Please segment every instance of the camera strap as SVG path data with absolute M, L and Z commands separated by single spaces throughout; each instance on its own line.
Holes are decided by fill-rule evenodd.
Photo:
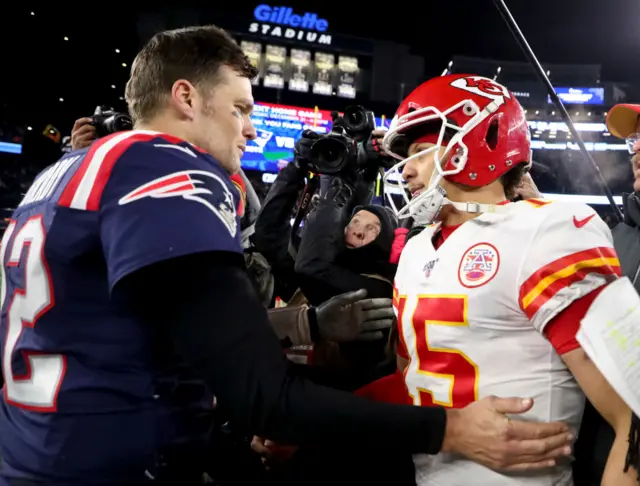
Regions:
M 294 260 L 297 258 L 297 251 L 299 247 L 301 238 L 298 231 L 302 222 L 307 215 L 310 209 L 310 204 L 313 196 L 319 187 L 320 178 L 317 174 L 314 177 L 310 178 L 304 189 L 296 215 L 292 225 L 289 241 L 288 249 L 289 253 Z

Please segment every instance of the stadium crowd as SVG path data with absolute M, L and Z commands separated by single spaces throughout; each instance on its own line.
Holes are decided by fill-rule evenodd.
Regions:
M 125 92 L 134 129 L 115 131 L 93 118 L 79 118 L 71 131 L 70 150 L 45 171 L 24 164 L 4 166 L 0 179 L 0 201 L 6 216 L 2 252 L 2 315 L 4 395 L 0 403 L 0 486 L 253 484 L 534 485 L 638 485 L 639 421 L 581 348 L 575 334 L 595 300 L 624 275 L 638 287 L 637 196 L 625 196 L 625 219 L 613 231 L 589 205 L 544 201 L 531 177 L 531 139 L 523 108 L 505 86 L 476 75 L 445 75 L 423 83 L 403 100 L 388 131 L 343 129 L 337 146 L 309 129 L 296 144 L 294 160 L 283 168 L 270 188 L 239 166 L 247 141 L 253 139 L 251 79 L 257 73 L 235 42 L 222 30 L 209 26 L 158 33 L 138 54 Z M 609 128 L 614 136 L 631 140 L 640 129 L 640 106 L 626 105 L 610 111 Z M 630 142 L 634 176 L 639 179 L 640 141 Z M 373 198 L 380 177 L 387 198 Z

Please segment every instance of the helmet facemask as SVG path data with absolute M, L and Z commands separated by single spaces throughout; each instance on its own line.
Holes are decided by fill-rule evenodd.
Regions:
M 490 110 L 491 104 L 482 112 L 474 101 L 468 99 L 460 102 L 445 111 L 441 111 L 434 107 L 427 107 L 413 111 L 394 121 L 391 128 L 384 137 L 383 144 L 385 150 L 388 154 L 401 161 L 390 169 L 384 176 L 385 193 L 398 219 L 413 218 L 417 224 L 429 224 L 435 220 L 443 206 L 451 203 L 446 196 L 446 192 L 441 185 L 442 178 L 460 173 L 467 163 L 469 150 L 463 138 L 496 109 Z M 436 144 L 408 157 L 394 151 L 394 142 L 411 128 L 435 122 L 440 122 Z M 402 171 L 405 165 L 411 161 L 432 154 L 434 159 L 434 168 L 428 185 L 418 196 L 412 197 L 406 190 L 406 185 L 402 178 Z M 460 127 L 448 119 L 448 115 L 462 109 L 467 116 L 472 116 L 464 126 Z M 391 195 L 398 192 L 401 194 L 406 204 L 399 210 Z M 447 165 L 451 165 L 449 169 L 444 170 Z

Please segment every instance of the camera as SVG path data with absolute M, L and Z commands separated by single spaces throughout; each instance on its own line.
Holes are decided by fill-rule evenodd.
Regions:
M 353 105 L 346 108 L 343 117 L 336 112 L 332 112 L 333 124 L 331 132 L 320 137 L 311 147 L 310 159 L 317 172 L 329 175 L 333 175 L 358 168 L 358 166 L 366 162 L 358 159 L 358 143 L 367 140 L 375 129 L 375 117 L 373 112 L 365 110 L 362 106 Z
M 105 106 L 97 106 L 93 114 L 91 123 L 96 129 L 96 133 L 98 138 L 118 132 L 130 130 L 133 128 L 132 118 L 128 114 L 117 112 L 113 108 Z

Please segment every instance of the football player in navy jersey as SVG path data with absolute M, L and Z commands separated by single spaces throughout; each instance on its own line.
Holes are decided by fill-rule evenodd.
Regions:
M 171 404 L 160 385 L 163 366 L 158 344 L 169 342 L 247 432 L 284 443 L 373 443 L 414 452 L 454 451 L 494 468 L 523 470 L 547 467 L 567 452 L 568 434 L 565 424 L 536 424 L 509 420 L 504 413 L 520 413 L 532 407 L 529 400 L 488 397 L 460 411 L 382 404 L 312 385 L 296 376 L 289 365 L 245 270 L 238 221 L 238 193 L 229 176 L 238 170 L 247 141 L 256 136 L 250 118 L 253 104 L 250 81 L 257 73 L 234 40 L 220 29 L 208 25 L 159 33 L 150 40 L 134 61 L 125 94 L 136 129 L 100 138 L 87 149 L 69 153 L 38 176 L 15 212 L 4 235 L 0 252 L 2 367 L 5 384 L 0 402 L 0 485 L 134 485 L 142 482 L 155 454 L 179 435 Z

